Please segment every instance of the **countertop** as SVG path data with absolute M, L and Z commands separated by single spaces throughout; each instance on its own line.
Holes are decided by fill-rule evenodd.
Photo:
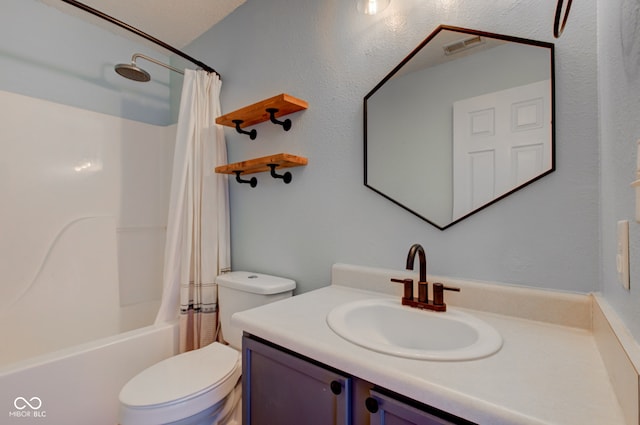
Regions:
M 480 424 L 558 424 L 605 425 L 624 424 L 624 419 L 591 331 L 583 329 L 456 307 L 450 307 L 470 313 L 492 325 L 503 337 L 503 346 L 497 353 L 487 358 L 469 361 L 445 362 L 399 358 L 368 350 L 345 340 L 333 332 L 326 323 L 326 316 L 335 307 L 348 302 L 372 298 L 398 298 L 390 295 L 332 284 L 326 287 L 257 308 L 234 314 L 231 323 L 252 334 L 343 371 L 416 400 Z

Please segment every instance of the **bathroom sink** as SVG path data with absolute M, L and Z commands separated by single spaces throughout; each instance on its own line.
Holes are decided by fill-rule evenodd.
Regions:
M 490 356 L 502 347 L 502 338 L 496 330 L 485 322 L 467 313 L 450 308 L 445 312 L 433 312 L 401 305 L 400 300 L 386 299 L 368 299 L 343 304 L 333 309 L 327 316 L 327 324 L 338 335 L 350 342 L 371 350 L 395 356 L 414 359 L 445 361 L 454 361 L 471 360 Z

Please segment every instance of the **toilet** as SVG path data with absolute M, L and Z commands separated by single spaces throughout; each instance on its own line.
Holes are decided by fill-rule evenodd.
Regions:
M 219 318 L 223 338 L 229 345 L 216 342 L 202 348 L 177 355 L 162 361 L 144 370 L 127 382 L 119 394 L 120 409 L 119 425 L 241 425 L 241 354 L 242 330 L 230 324 L 232 313 L 245 310 L 290 297 L 295 287 L 295 281 L 283 278 L 256 273 L 237 271 L 217 276 L 219 307 Z

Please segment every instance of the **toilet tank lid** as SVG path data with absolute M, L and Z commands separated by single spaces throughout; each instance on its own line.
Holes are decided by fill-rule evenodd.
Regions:
M 263 274 L 243 271 L 234 271 L 217 276 L 216 283 L 221 286 L 256 294 L 276 294 L 293 290 L 296 286 L 296 282 L 290 279 Z

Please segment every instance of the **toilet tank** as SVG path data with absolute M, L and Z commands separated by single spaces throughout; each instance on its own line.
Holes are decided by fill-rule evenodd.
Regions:
M 217 276 L 216 281 L 218 286 L 219 315 L 223 339 L 233 347 L 237 349 L 241 349 L 242 329 L 230 324 L 231 317 L 235 312 L 242 311 L 291 297 L 296 285 L 295 281 L 285 278 L 256 273 L 240 271 L 234 271 Z

